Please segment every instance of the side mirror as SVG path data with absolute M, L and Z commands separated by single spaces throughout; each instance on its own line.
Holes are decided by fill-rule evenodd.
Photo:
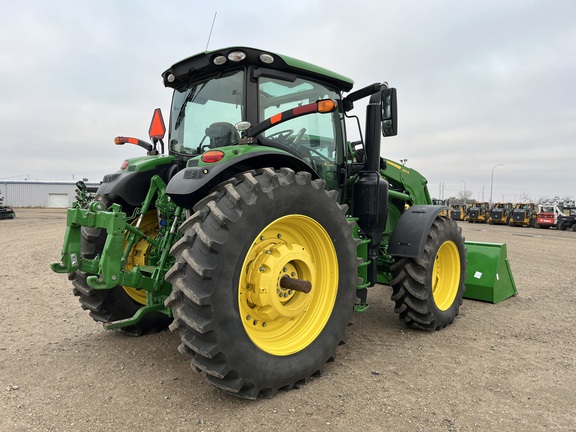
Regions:
M 386 88 L 381 91 L 381 117 L 382 135 L 385 137 L 397 135 L 397 95 L 396 88 Z

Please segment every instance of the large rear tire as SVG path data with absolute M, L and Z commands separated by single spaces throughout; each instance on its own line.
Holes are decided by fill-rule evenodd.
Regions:
M 460 227 L 450 219 L 438 216 L 435 220 L 428 234 L 423 255 L 416 258 L 399 258 L 392 266 L 393 279 L 391 283 L 393 290 L 392 299 L 395 303 L 395 309 L 401 320 L 411 327 L 427 330 L 438 330 L 452 323 L 459 311 L 465 289 L 466 271 L 466 255 L 464 243 Z
M 71 275 L 74 295 L 79 297 L 79 301 L 84 309 L 89 311 L 89 315 L 97 322 L 108 323 L 132 317 L 140 307 L 146 304 L 146 298 L 145 291 L 119 285 L 109 290 L 97 290 L 90 287 L 85 279 L 91 275 L 81 271 L 77 271 Z M 159 312 L 149 312 L 139 322 L 133 325 L 121 328 L 118 330 L 134 336 L 139 336 L 145 333 L 152 333 L 166 329 L 172 321 L 171 317 Z M 106 230 L 98 228 L 81 228 L 81 253 L 83 258 L 93 258 L 102 252 L 107 236 Z M 128 268 L 136 264 L 141 265 L 146 264 L 147 254 L 145 241 L 141 240 L 135 246 L 132 253 L 128 258 Z M 144 222 L 141 227 L 148 236 L 154 237 L 158 232 L 158 225 L 153 211 L 150 217 L 145 217 Z M 112 204 L 98 196 L 106 208 Z
M 337 346 L 345 342 L 345 329 L 350 323 L 358 280 L 357 242 L 352 236 L 352 224 L 346 219 L 346 206 L 341 206 L 335 201 L 336 193 L 324 191 L 325 183 L 321 180 L 312 181 L 309 173 L 295 173 L 287 168 L 279 171 L 265 169 L 246 173 L 221 185 L 194 208 L 195 212 L 181 227 L 183 236 L 171 250 L 177 261 L 166 277 L 174 289 L 165 304 L 173 309 L 174 319 L 171 330 L 179 329 L 182 342 L 179 351 L 191 354 L 193 367 L 206 373 L 208 382 L 240 398 L 272 397 L 280 389 L 291 389 L 307 382 L 312 376 L 322 373 L 325 363 L 335 358 Z M 310 282 L 312 287 L 309 293 L 282 288 L 280 280 L 285 276 Z

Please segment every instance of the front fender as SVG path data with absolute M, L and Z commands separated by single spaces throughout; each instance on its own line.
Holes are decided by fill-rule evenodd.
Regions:
M 403 257 L 417 257 L 422 255 L 428 234 L 433 223 L 437 216 L 444 210 L 450 208 L 442 205 L 416 205 L 411 207 L 403 213 L 392 233 L 387 251 L 389 255 Z
M 270 167 L 276 169 L 287 167 L 297 171 L 309 171 L 315 179 L 319 177 L 312 168 L 303 161 L 292 155 L 281 150 L 251 146 L 248 150 L 237 147 L 230 147 L 218 149 L 225 153 L 225 157 L 219 162 L 207 164 L 202 162 L 200 157 L 190 160 L 187 168 L 180 171 L 171 179 L 167 186 L 166 193 L 178 206 L 190 209 L 197 202 L 208 194 L 210 190 L 218 184 L 243 172 L 259 168 Z

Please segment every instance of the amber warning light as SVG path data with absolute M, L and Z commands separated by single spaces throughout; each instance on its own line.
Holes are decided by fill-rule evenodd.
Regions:
M 119 136 L 114 139 L 115 144 L 118 145 L 122 145 L 127 143 L 137 145 L 147 150 L 147 151 L 151 151 L 155 148 L 152 145 L 136 138 Z
M 333 111 L 337 108 L 337 104 L 335 100 L 330 99 L 327 99 L 323 100 L 319 100 L 317 103 L 318 108 L 318 112 L 323 113 L 328 113 Z

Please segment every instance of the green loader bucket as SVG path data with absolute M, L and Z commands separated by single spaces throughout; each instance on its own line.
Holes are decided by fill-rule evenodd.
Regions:
M 506 244 L 474 242 L 465 242 L 467 253 L 467 278 L 465 283 L 466 289 L 464 293 L 464 298 L 489 302 L 494 303 L 498 303 L 508 298 L 517 294 L 517 290 L 507 257 L 507 253 Z

